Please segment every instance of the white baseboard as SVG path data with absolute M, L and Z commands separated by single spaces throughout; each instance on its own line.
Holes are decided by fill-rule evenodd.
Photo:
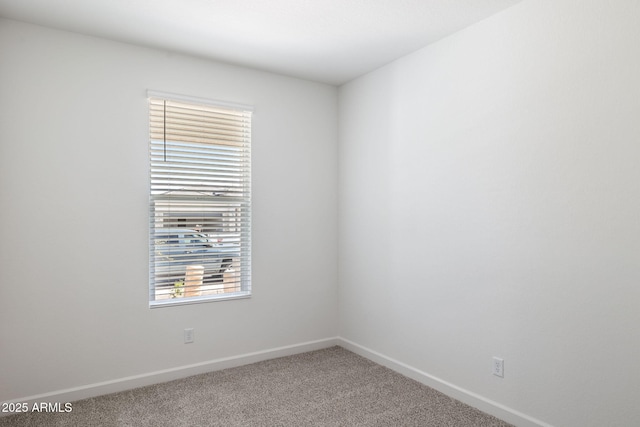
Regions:
M 519 427 L 553 427 L 553 426 L 540 420 L 534 418 L 501 404 L 450 383 L 396 360 L 375 351 L 343 338 L 338 337 L 337 344 L 342 347 L 410 378 L 439 391 L 451 397 L 507 422 Z
M 1 403 L 27 403 L 30 408 L 34 403 L 47 402 L 56 402 L 65 403 L 136 388 L 165 382 L 213 371 L 235 367 L 272 359 L 326 348 L 338 345 L 337 337 L 325 339 L 270 349 L 188 365 L 102 382 L 30 396 L 10 400 Z M 0 413 L 0 416 L 12 415 L 10 413 Z
M 45 402 L 71 402 L 79 400 L 174 380 L 213 371 L 245 365 L 262 361 L 321 349 L 339 345 L 376 363 L 380 364 L 478 409 L 519 427 L 554 427 L 551 425 L 440 379 L 394 359 L 341 337 L 336 337 L 270 349 L 188 365 L 97 383 L 9 400 L 1 403 L 26 403 L 31 407 L 34 403 Z M 1 417 L 11 413 L 0 413 Z

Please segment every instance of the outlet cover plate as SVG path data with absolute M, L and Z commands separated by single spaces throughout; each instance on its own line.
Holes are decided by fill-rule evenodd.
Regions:
M 492 366 L 492 374 L 499 377 L 503 378 L 504 376 L 504 360 L 501 358 L 497 357 L 493 357 Z
M 194 329 L 192 328 L 187 328 L 185 329 L 184 330 L 184 342 L 185 344 L 194 342 Z

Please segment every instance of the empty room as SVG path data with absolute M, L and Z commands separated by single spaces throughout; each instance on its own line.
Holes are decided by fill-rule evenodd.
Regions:
M 640 426 L 640 1 L 634 0 L 272 0 L 0 0 L 0 426 L 52 425 L 229 426 L 284 425 L 598 427 Z

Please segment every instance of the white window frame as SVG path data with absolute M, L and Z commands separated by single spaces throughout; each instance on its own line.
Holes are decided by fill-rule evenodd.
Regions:
M 253 109 L 246 106 L 154 91 L 149 91 L 149 172 L 150 176 L 149 209 L 149 306 L 153 308 L 251 297 L 251 117 Z

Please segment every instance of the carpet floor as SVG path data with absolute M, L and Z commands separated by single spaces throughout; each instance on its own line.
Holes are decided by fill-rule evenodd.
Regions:
M 46 413 L 30 412 L 0 418 L 0 426 L 20 427 L 25 426 L 160 426 L 182 427 L 201 426 L 378 426 L 507 427 L 511 425 L 340 347 L 330 348 L 203 374 L 169 382 L 83 400 L 72 403 L 72 411 L 65 413 Z

